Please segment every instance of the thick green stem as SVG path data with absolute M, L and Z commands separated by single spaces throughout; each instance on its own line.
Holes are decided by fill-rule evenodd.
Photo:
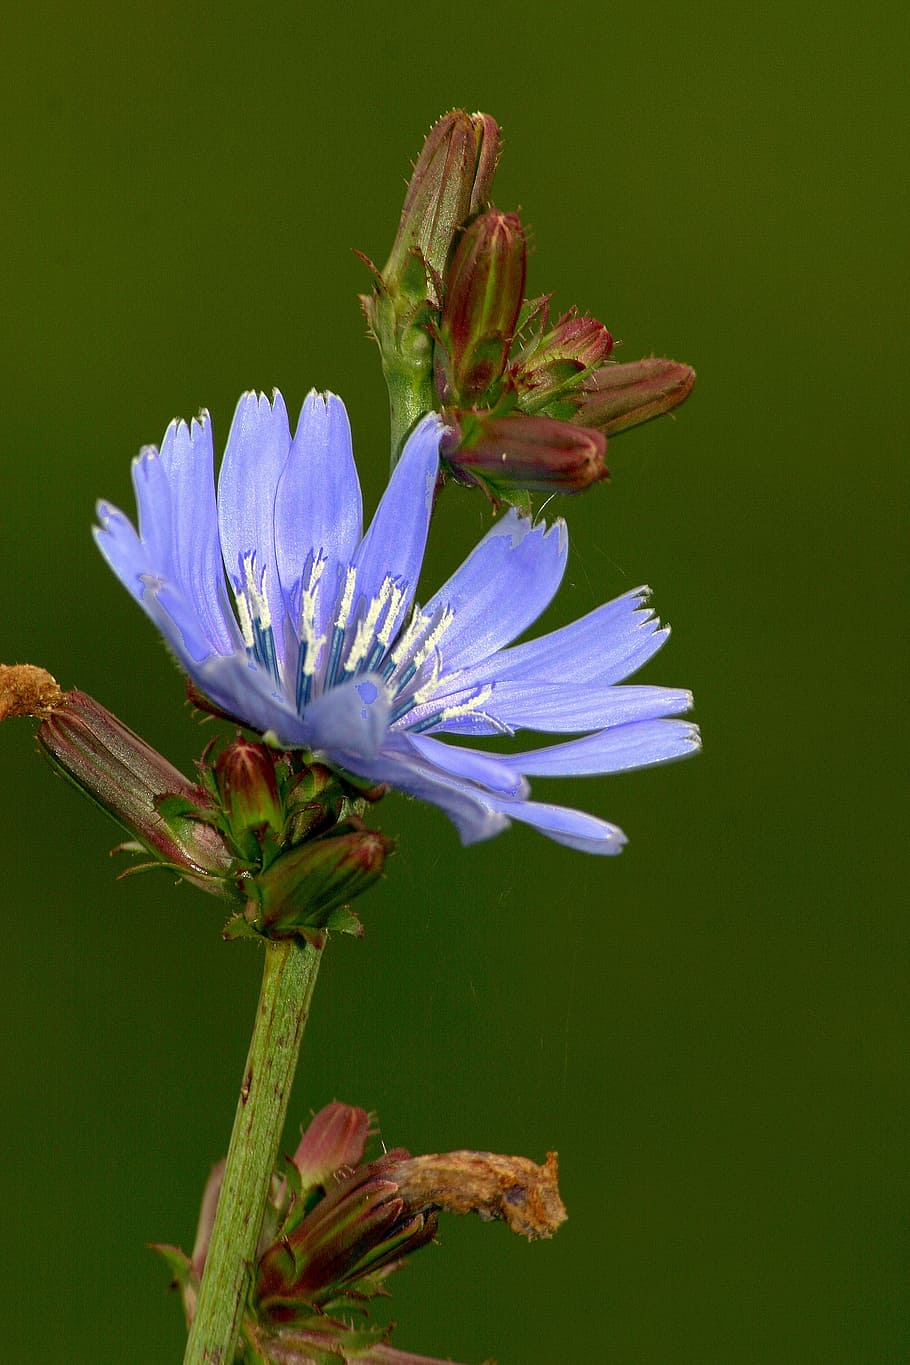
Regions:
M 391 469 L 394 469 L 401 455 L 407 437 L 419 419 L 439 406 L 432 379 L 432 344 L 428 335 L 421 328 L 410 328 L 398 351 L 390 357 L 383 351 L 383 368 L 390 399 L 391 441 Z
M 322 951 L 295 941 L 267 946 L 260 997 L 229 1148 L 223 1182 L 197 1304 L 183 1365 L 233 1365 L 239 1333 L 271 1178 L 285 1122 L 288 1103 Z

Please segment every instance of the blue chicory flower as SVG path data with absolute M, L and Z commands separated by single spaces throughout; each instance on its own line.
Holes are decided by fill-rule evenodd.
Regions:
M 309 393 L 292 439 L 284 400 L 276 390 L 272 400 L 249 392 L 239 400 L 215 493 L 210 417 L 170 424 L 160 449 L 145 448 L 132 465 L 140 530 L 111 504 L 99 503 L 96 542 L 116 574 L 148 614 L 195 683 L 219 707 L 283 747 L 306 747 L 323 761 L 369 782 L 384 783 L 439 806 L 454 822 L 465 844 L 492 837 L 516 818 L 563 844 L 590 853 L 614 854 L 626 843 L 621 829 L 587 813 L 529 800 L 528 777 L 609 773 L 679 759 L 699 747 L 697 727 L 670 718 L 690 709 L 688 691 L 648 685 L 617 686 L 658 651 L 668 634 L 646 605 L 648 589 L 636 589 L 537 640 L 510 646 L 550 603 L 561 581 L 567 558 L 567 531 L 561 518 L 548 527 L 509 511 L 499 518 L 445 585 L 422 607 L 414 605 L 437 479 L 442 421 L 430 413 L 412 431 L 366 535 L 348 417 L 340 398 Z M 583 736 L 525 752 L 502 754 L 446 743 L 439 735 L 482 736 L 511 734 L 520 729 Z

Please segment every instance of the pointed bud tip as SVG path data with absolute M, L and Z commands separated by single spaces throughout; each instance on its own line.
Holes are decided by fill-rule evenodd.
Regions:
M 277 780 L 274 752 L 261 743 L 252 742 L 239 735 L 234 741 L 223 749 L 214 762 L 213 767 L 225 811 L 229 817 L 234 834 L 240 836 L 245 830 L 265 826 L 276 832 L 282 829 L 284 822 L 284 813 Z
M 458 108 L 447 113 L 432 126 L 412 171 L 392 252 L 382 272 L 383 287 L 391 293 L 419 294 L 420 290 L 412 279 L 409 283 L 409 260 L 415 251 L 428 270 L 425 284 L 433 294 L 433 280 L 442 276 L 457 229 L 486 203 L 499 152 L 499 129 L 489 115 L 470 115 Z

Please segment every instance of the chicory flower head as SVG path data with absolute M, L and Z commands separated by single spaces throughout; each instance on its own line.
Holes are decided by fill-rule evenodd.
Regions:
M 560 584 L 568 554 L 565 522 L 535 523 L 511 510 L 502 515 L 443 587 L 421 607 L 413 602 L 426 542 L 444 428 L 436 415 L 425 416 L 411 434 L 366 534 L 362 530 L 362 502 L 346 409 L 337 396 L 308 394 L 293 438 L 283 398 L 276 392 L 272 400 L 250 393 L 240 398 L 215 492 L 210 417 L 170 424 L 160 449 L 144 448 L 133 464 L 140 533 L 116 507 L 100 502 L 97 544 L 118 577 L 150 616 L 193 681 L 216 705 L 282 747 L 304 747 L 329 764 L 372 783 L 384 783 L 439 806 L 454 822 L 465 844 L 492 837 L 516 818 L 569 847 L 592 853 L 617 854 L 626 841 L 621 829 L 587 813 L 529 800 L 529 777 L 609 773 L 674 760 L 698 748 L 697 727 L 671 718 L 690 709 L 688 691 L 648 685 L 618 686 L 660 648 L 668 634 L 646 605 L 648 589 L 633 590 L 561 629 L 516 647 L 510 644 L 545 610 Z M 500 754 L 448 743 L 438 736 L 510 735 L 520 729 L 582 737 L 518 753 Z

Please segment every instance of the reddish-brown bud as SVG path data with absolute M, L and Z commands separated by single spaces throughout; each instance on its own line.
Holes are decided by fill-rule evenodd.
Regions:
M 548 417 L 513 413 L 503 417 L 470 412 L 446 415 L 452 429 L 442 448 L 448 467 L 458 480 L 469 484 L 477 483 L 493 495 L 514 490 L 553 492 L 578 492 L 609 475 L 604 461 L 606 442 L 600 432 Z
M 234 896 L 233 884 L 226 880 L 232 866 L 232 855 L 222 835 L 210 824 L 193 817 L 189 810 L 208 807 L 209 799 L 203 789 L 191 783 L 167 760 L 89 695 L 76 690 L 66 693 L 38 727 L 37 738 L 60 771 L 110 815 L 157 859 L 177 869 L 189 880 L 212 893 Z
M 513 375 L 522 406 L 527 411 L 538 411 L 578 389 L 587 375 L 606 360 L 613 346 L 613 339 L 607 328 L 595 318 L 571 310 L 560 317 L 554 328 L 524 348 L 513 367 Z
M 333 1102 L 316 1114 L 304 1132 L 291 1161 L 296 1170 L 302 1190 L 327 1185 L 331 1177 L 342 1168 L 355 1166 L 362 1160 L 369 1131 L 369 1114 L 361 1108 Z
M 437 360 L 437 386 L 441 401 L 469 405 L 484 396 L 504 371 L 523 300 L 526 271 L 526 241 L 519 217 L 492 209 L 476 218 L 463 232 L 447 272 Z
M 695 371 L 688 365 L 663 358 L 647 358 L 634 362 L 619 364 L 608 364 L 595 371 L 586 382 L 585 390 L 573 420 L 583 425 L 593 427 L 607 435 L 613 435 L 663 415 L 678 406 L 687 398 L 695 383 Z

